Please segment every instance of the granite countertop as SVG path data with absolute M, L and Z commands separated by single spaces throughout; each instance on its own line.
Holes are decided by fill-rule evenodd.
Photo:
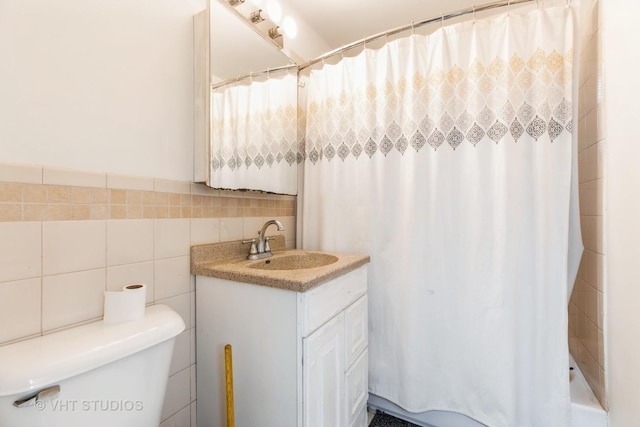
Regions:
M 368 263 L 370 259 L 369 255 L 335 253 L 290 249 L 284 249 L 284 236 L 279 236 L 270 242 L 273 257 L 251 261 L 246 259 L 248 251 L 248 245 L 244 245 L 239 241 L 191 246 L 191 273 L 195 275 L 209 276 L 234 281 L 279 288 L 299 292 L 305 292 L 323 283 L 346 273 Z M 318 256 L 333 261 L 335 256 L 335 262 L 319 267 L 295 269 L 268 269 L 270 265 L 291 263 Z M 260 264 L 260 268 L 255 268 Z

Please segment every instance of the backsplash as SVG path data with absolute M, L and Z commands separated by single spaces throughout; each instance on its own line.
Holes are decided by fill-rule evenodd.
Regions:
M 103 291 L 119 289 L 123 284 L 139 282 L 147 284 L 147 304 L 167 304 L 183 317 L 187 329 L 177 337 L 162 418 L 162 427 L 195 425 L 196 388 L 195 383 L 195 284 L 190 272 L 190 245 L 253 237 L 266 220 L 274 218 L 283 222 L 286 246 L 295 247 L 295 220 L 296 198 L 255 192 L 237 192 L 213 190 L 203 185 L 180 181 L 78 171 L 30 165 L 0 164 L 0 345 L 99 319 L 103 313 Z

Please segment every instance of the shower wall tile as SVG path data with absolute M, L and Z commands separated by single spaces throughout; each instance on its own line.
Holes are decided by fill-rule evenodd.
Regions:
M 103 312 L 103 291 L 116 290 L 129 283 L 146 283 L 147 289 L 146 304 L 162 303 L 170 306 L 184 318 L 186 328 L 176 341 L 162 426 L 196 426 L 195 281 L 189 270 L 189 249 L 190 245 L 242 239 L 245 218 L 257 230 L 265 219 L 279 218 L 287 229 L 285 236 L 295 236 L 296 197 L 247 192 L 220 191 L 190 182 L 60 169 L 39 166 L 0 164 L 0 346 L 99 319 Z
M 603 69 L 601 50 L 601 35 L 599 27 L 599 10 L 597 1 L 584 2 L 585 8 L 581 10 L 582 34 L 581 40 L 579 97 L 578 126 L 578 166 L 581 226 L 583 242 L 585 248 L 569 306 L 569 344 L 570 350 L 591 387 L 603 406 L 607 408 L 606 389 L 606 364 L 604 348 L 604 312 L 603 308 L 606 290 L 603 267 L 606 254 L 606 250 L 603 223 L 604 213 L 604 181 L 606 177 L 605 163 L 606 157 L 606 135 L 603 110 L 604 94 L 602 85 Z

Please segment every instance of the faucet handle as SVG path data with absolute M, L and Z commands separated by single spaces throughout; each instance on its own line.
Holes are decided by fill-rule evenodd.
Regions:
M 256 239 L 249 239 L 247 240 L 242 240 L 242 243 L 245 244 L 251 243 L 249 254 L 252 255 L 256 254 L 258 253 L 256 245 Z
M 265 252 L 269 252 L 271 251 L 269 241 L 272 240 L 276 239 L 277 236 L 268 236 L 270 237 L 265 237 L 265 246 L 264 248 Z

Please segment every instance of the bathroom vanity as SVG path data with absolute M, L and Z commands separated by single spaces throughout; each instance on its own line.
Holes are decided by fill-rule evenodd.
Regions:
M 254 261 L 244 259 L 246 254 L 225 259 L 230 254 L 219 245 L 227 245 L 233 251 L 242 246 L 239 242 L 194 246 L 192 250 L 192 273 L 196 275 L 198 426 L 226 425 L 224 346 L 231 343 L 233 355 L 233 378 L 236 425 L 273 427 L 294 426 L 365 427 L 367 422 L 366 403 L 368 394 L 367 371 L 367 270 L 368 256 L 324 253 L 298 250 L 283 250 L 283 241 L 277 239 L 271 244 L 275 254 L 270 258 Z

